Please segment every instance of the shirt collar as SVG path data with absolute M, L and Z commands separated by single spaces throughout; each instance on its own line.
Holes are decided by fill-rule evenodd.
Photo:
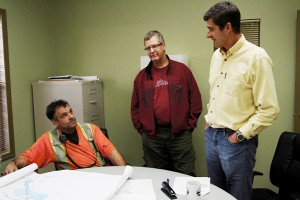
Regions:
M 145 72 L 150 79 L 152 80 L 151 68 L 152 68 L 153 61 L 150 61 L 146 68 L 145 67 Z M 169 64 L 167 65 L 168 69 L 170 68 L 171 64 L 171 60 L 167 54 L 166 54 L 168 61 L 169 59 Z
M 246 40 L 243 34 L 241 34 L 241 36 L 239 40 L 226 52 L 220 48 L 220 52 L 222 55 L 223 56 L 227 57 L 229 55 L 233 55 L 242 47 Z

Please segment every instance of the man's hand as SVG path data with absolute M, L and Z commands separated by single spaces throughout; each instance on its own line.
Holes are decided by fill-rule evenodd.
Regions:
M 13 172 L 18 170 L 18 168 L 14 160 L 9 163 L 8 164 L 5 169 L 3 173 L 3 175 L 6 175 Z
M 209 128 L 209 125 L 206 121 L 204 128 L 205 126 L 205 130 Z
M 8 164 L 5 169 L 3 173 L 3 175 L 6 175 L 18 170 L 20 168 L 22 168 L 26 166 L 27 165 L 27 161 L 24 157 L 20 156 L 19 156 L 14 160 L 13 160 L 10 162 Z
M 237 134 L 239 133 L 235 132 L 229 136 L 228 139 L 231 143 L 236 143 L 240 141 L 237 139 Z

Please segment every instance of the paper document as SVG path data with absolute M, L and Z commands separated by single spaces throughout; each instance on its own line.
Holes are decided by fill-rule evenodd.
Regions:
M 187 189 L 187 182 L 191 180 L 195 180 L 200 182 L 201 184 L 201 196 L 203 196 L 209 193 L 210 191 L 210 178 L 208 177 L 176 177 L 174 183 L 173 190 L 174 190 L 176 194 L 186 195 Z
M 89 81 L 99 80 L 101 79 L 97 76 L 78 76 L 78 78 L 82 80 Z
M 22 172 L 21 177 L 20 177 L 0 188 L 0 199 L 3 200 L 27 199 L 34 200 L 79 200 L 86 199 L 109 200 L 120 188 L 131 175 L 133 170 L 131 166 L 126 166 L 123 175 L 111 175 L 92 172 L 86 172 L 75 170 L 66 170 L 56 171 L 40 174 L 35 173 L 30 166 L 24 168 L 17 171 L 30 171 L 32 172 L 24 176 Z M 8 177 L 17 172 L 15 172 L 0 178 Z
M 38 167 L 35 163 L 34 164 L 28 165 L 28 166 L 16 171 L 13 173 L 7 175 L 0 178 L 0 188 L 1 188 L 21 178 L 30 174 L 30 173 L 34 173 L 34 169 L 35 171 Z
M 59 76 L 49 76 L 48 78 L 51 80 L 77 80 L 92 81 L 96 81 L 100 80 L 98 76 L 81 76 L 65 75 L 61 75 Z
M 125 181 L 131 176 L 133 172 L 133 168 L 132 167 L 127 165 L 123 173 L 123 175 L 119 181 L 118 181 L 116 186 L 114 187 L 113 188 L 113 189 L 107 199 L 110 199 L 122 186 L 123 184 L 124 186 Z
M 50 76 L 47 78 L 52 79 L 71 79 L 71 75 L 62 75 L 58 76 Z
M 123 186 L 120 189 L 112 198 L 111 200 L 123 200 L 127 199 L 134 200 L 156 200 L 156 195 L 153 188 L 152 181 L 151 179 L 138 179 L 134 180 L 127 180 Z

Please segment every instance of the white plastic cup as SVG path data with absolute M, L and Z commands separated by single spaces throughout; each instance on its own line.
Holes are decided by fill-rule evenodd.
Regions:
M 200 200 L 201 194 L 201 185 L 199 181 L 193 180 L 191 180 L 187 182 L 187 198 L 185 199 L 190 200 Z

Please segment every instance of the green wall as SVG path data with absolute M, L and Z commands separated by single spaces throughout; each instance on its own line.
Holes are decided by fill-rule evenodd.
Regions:
M 143 166 L 141 138 L 132 126 L 130 115 L 130 103 L 133 84 L 133 80 L 140 69 L 140 56 L 146 55 L 143 49 L 143 36 L 150 30 L 157 29 L 163 33 L 166 41 L 168 54 L 183 54 L 188 56 L 190 68 L 193 72 L 202 94 L 204 111 L 199 120 L 198 127 L 194 132 L 194 146 L 197 154 L 196 167 L 197 176 L 206 176 L 203 127 L 207 104 L 209 97 L 208 72 L 210 60 L 213 51 L 212 40 L 206 39 L 207 25 L 202 19 L 204 12 L 217 1 L 203 0 L 154 0 L 150 2 L 145 0 L 117 0 L 111 1 L 97 0 L 30 0 L 0 0 L 0 7 L 6 9 L 8 14 L 8 27 L 12 89 L 13 108 L 16 150 L 18 155 L 32 144 L 34 139 L 31 88 L 30 83 L 39 79 L 45 79 L 50 75 L 98 75 L 104 83 L 105 124 L 109 131 L 110 138 L 131 165 Z M 248 0 L 233 1 L 240 8 L 243 19 L 261 18 L 261 46 L 266 49 L 274 63 L 274 73 L 281 112 L 277 121 L 260 135 L 260 143 L 258 147 L 256 169 L 262 171 L 266 176 L 255 178 L 254 187 L 271 186 L 268 174 L 273 153 L 280 133 L 286 130 L 291 131 L 293 126 L 294 84 L 296 28 L 296 14 L 300 6 L 300 0 Z
M 14 131 L 16 154 L 19 154 L 32 145 L 34 140 L 34 125 L 31 83 L 39 79 L 46 77 L 57 70 L 53 68 L 54 62 L 53 47 L 52 3 L 51 1 L 25 0 L 0 0 L 0 7 L 6 10 L 7 18 L 9 57 L 11 81 Z M 7 162 L 2 162 L 0 169 L 2 171 Z

